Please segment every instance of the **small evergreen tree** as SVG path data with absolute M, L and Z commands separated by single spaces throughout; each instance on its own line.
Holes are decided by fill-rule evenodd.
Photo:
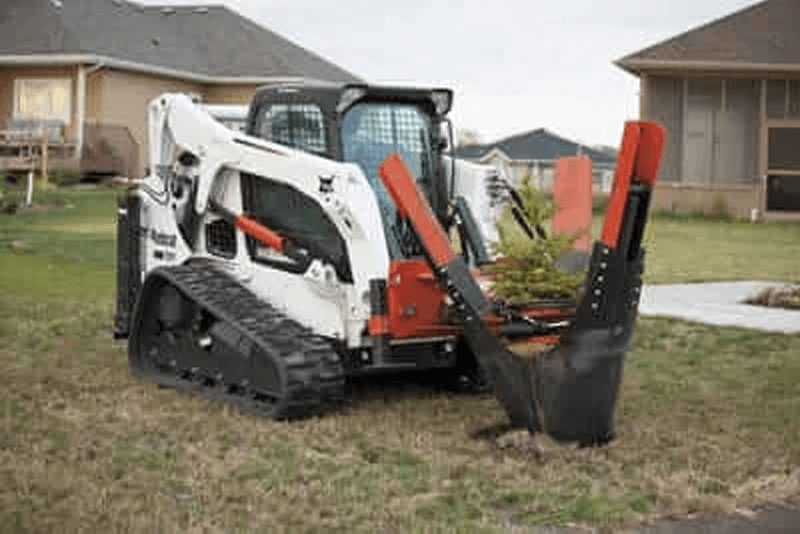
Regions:
M 488 268 L 496 277 L 493 289 L 497 295 L 513 303 L 517 303 L 546 298 L 575 298 L 585 273 L 571 273 L 561 269 L 555 263 L 563 252 L 571 248 L 579 235 L 556 235 L 549 233 L 543 238 L 536 237 L 530 238 L 502 224 L 498 226 L 499 241 L 493 249 L 502 256 Z M 524 210 L 523 217 L 531 228 L 544 227 L 546 221 L 552 217 L 554 210 L 553 204 L 531 185 L 531 176 L 526 175 L 518 192 L 521 198 Z

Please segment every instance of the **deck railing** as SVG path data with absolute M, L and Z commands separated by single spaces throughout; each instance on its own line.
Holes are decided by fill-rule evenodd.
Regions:
M 84 126 L 83 147 L 79 150 L 76 140 L 65 135 L 65 129 L 62 124 L 56 123 L 25 121 L 11 121 L 0 132 L 0 171 L 21 172 L 33 170 L 39 174 L 43 168 L 50 172 L 56 169 L 66 169 L 79 172 L 83 175 L 117 175 L 133 177 L 139 173 L 138 164 L 138 143 L 126 126 L 91 123 Z

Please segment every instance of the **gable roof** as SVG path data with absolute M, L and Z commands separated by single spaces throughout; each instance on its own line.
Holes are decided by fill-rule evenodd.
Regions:
M 768 0 L 753 5 L 688 31 L 617 60 L 616 65 L 635 74 L 648 70 L 671 68 L 714 70 L 755 70 L 800 71 L 800 40 L 796 39 L 800 31 L 800 4 L 794 0 Z
M 498 149 L 513 160 L 555 160 L 561 157 L 575 155 L 579 153 L 587 156 L 596 164 L 615 164 L 615 157 L 562 137 L 543 128 L 511 136 L 493 143 L 480 145 L 467 145 L 456 149 L 456 156 L 468 159 L 479 159 L 485 156 L 494 149 Z
M 59 58 L 73 62 L 104 62 L 130 68 L 152 69 L 202 81 L 233 82 L 250 77 L 255 81 L 279 77 L 316 79 L 338 82 L 360 82 L 358 77 L 222 5 L 194 6 L 146 6 L 125 0 L 3 0 L 0 4 L 0 62 L 44 61 L 57 62 Z

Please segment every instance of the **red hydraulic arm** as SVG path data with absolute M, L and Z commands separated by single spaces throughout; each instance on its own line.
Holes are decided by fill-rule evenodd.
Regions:
M 580 442 L 584 444 L 604 444 L 613 438 L 613 413 L 625 355 L 630 344 L 639 296 L 644 255 L 640 245 L 665 135 L 663 129 L 655 123 L 634 121 L 626 123 L 611 197 L 599 242 L 595 243 L 583 294 L 576 311 L 558 346 L 534 360 L 527 360 L 509 351 L 487 325 L 486 318 L 490 305 L 461 256 L 455 253 L 431 209 L 399 155 L 393 153 L 380 165 L 379 174 L 401 216 L 406 217 L 416 232 L 434 274 L 453 302 L 453 308 L 464 327 L 463 335 L 484 375 L 494 387 L 495 394 L 505 410 L 511 428 L 527 428 L 530 433 L 545 431 L 558 440 Z
M 665 134 L 664 129 L 655 123 L 643 121 L 628 121 L 625 126 L 621 146 L 618 157 L 611 197 L 610 197 L 601 234 L 601 241 L 609 248 L 616 249 L 622 228 L 626 205 L 628 200 L 631 183 L 641 183 L 649 189 L 653 188 L 657 179 L 657 171 L 660 160 Z
M 235 225 L 246 234 L 252 237 L 268 247 L 282 253 L 285 251 L 285 239 L 278 234 L 267 227 L 244 215 L 235 216 Z
M 287 248 L 285 238 L 266 226 L 243 214 L 236 214 L 213 201 L 209 204 L 213 211 L 240 229 L 247 235 L 255 239 L 269 248 L 281 253 L 285 253 Z
M 379 173 L 396 206 L 400 216 L 409 219 L 422 242 L 423 247 L 433 262 L 435 267 L 443 267 L 450 263 L 456 256 L 444 231 L 434 215 L 432 209 L 412 178 L 405 164 L 399 154 L 393 153 L 383 161 L 379 169 Z

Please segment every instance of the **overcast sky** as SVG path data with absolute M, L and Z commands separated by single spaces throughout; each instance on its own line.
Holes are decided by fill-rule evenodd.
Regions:
M 647 0 L 561 0 L 541 2 L 514 0 L 402 0 L 391 2 L 372 0 L 144 0 L 149 4 L 224 3 L 251 19 L 371 82 L 446 86 L 456 91 L 452 117 L 456 130 L 473 129 L 486 141 L 542 127 L 586 144 L 618 145 L 624 120 L 638 117 L 638 79 L 613 65 L 611 61 L 757 2 L 753 0 L 672 0 L 664 3 Z

